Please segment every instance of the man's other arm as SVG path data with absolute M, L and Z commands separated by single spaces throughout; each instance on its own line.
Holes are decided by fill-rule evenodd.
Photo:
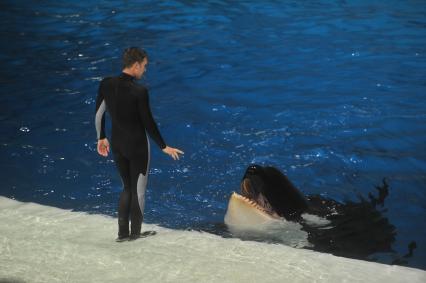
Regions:
M 97 133 L 97 138 L 98 140 L 103 139 L 106 137 L 105 132 L 105 120 L 106 104 L 104 98 L 104 85 L 105 79 L 103 79 L 100 83 L 99 85 L 98 92 L 96 100 L 95 119 L 95 125 Z

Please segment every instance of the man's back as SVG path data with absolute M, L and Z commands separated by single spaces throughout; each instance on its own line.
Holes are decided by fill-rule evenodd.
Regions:
M 146 129 L 161 149 L 166 146 L 153 118 L 150 110 L 148 92 L 146 88 L 135 83 L 133 77 L 125 73 L 121 73 L 119 76 L 106 78 L 101 81 L 96 106 L 97 115 L 100 115 L 99 111 L 102 111 L 102 106 L 109 112 L 112 124 L 111 135 L 111 144 L 112 150 L 118 151 L 130 159 L 133 155 L 146 155 L 147 149 Z M 100 123 L 98 139 L 105 137 L 104 122 L 104 118 L 97 117 Z

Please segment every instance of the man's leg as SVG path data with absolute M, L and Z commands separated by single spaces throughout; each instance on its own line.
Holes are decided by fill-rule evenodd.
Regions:
M 136 238 L 140 235 L 144 212 L 145 200 L 145 195 L 147 184 L 149 172 L 150 160 L 150 145 L 149 140 L 147 135 L 147 151 L 145 156 L 136 157 L 130 162 L 132 198 L 131 203 L 131 233 L 130 237 Z
M 141 227 L 143 220 L 144 209 L 145 203 L 145 194 L 147 185 L 148 175 L 148 169 L 146 169 L 146 173 L 144 174 L 141 166 L 141 162 L 143 162 L 143 159 L 137 159 L 131 160 L 132 183 L 131 188 L 132 188 L 131 207 L 131 234 L 135 236 L 139 235 L 141 231 Z
M 131 182 L 130 165 L 130 161 L 125 158 L 124 156 L 117 152 L 113 152 L 114 160 L 122 181 L 123 190 L 120 195 L 119 199 L 118 218 L 118 222 L 119 228 L 118 237 L 123 238 L 129 235 L 129 217 L 131 202 Z

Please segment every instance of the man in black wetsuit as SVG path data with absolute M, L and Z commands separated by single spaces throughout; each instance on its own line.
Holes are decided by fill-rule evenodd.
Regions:
M 150 145 L 147 133 L 165 153 L 171 156 L 174 160 L 179 159 L 179 153 L 184 154 L 180 150 L 166 145 L 158 129 L 150 109 L 148 91 L 144 86 L 138 84 L 134 81 L 141 78 L 145 70 L 148 60 L 146 52 L 136 47 L 130 47 L 123 52 L 123 69 L 121 74 L 117 76 L 104 78 L 100 83 L 96 103 L 95 123 L 97 134 L 97 150 L 100 155 L 106 157 L 111 149 L 105 133 L 105 110 L 109 113 L 112 121 L 111 136 L 111 148 L 114 160 L 122 180 L 123 190 L 119 198 L 118 221 L 119 228 L 117 241 L 132 240 L 140 237 L 144 209 L 145 195 L 150 159 Z M 131 219 L 131 233 L 129 233 L 129 215 Z

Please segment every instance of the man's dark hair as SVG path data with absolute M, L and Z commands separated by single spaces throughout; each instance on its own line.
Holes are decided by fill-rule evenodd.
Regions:
M 147 55 L 146 51 L 140 48 L 136 47 L 128 47 L 130 48 L 126 48 L 123 53 L 123 68 L 131 67 L 135 62 L 142 62 L 146 57 L 147 59 Z

